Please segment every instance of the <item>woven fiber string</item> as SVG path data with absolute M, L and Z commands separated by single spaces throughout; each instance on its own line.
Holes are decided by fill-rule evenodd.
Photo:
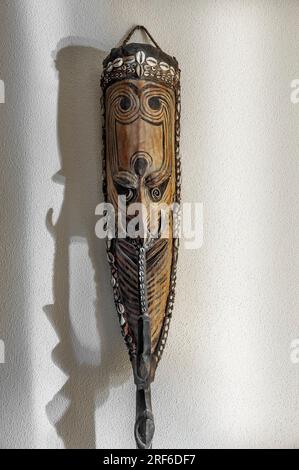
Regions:
M 136 25 L 138 26 L 133 27 L 124 40 L 122 44 L 123 46 L 126 45 L 131 38 L 135 31 L 139 30 L 144 31 L 149 38 L 155 46 L 159 49 L 161 49 L 159 45 L 157 43 L 153 38 L 152 36 L 145 27 L 141 25 Z

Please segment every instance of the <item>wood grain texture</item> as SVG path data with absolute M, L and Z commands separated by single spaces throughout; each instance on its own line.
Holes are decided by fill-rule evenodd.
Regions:
M 118 197 L 122 193 L 128 196 L 127 206 L 134 202 L 142 203 L 147 213 L 146 224 L 149 230 L 149 215 L 153 210 L 158 213 L 163 204 L 170 205 L 175 199 L 175 96 L 174 91 L 160 84 L 143 80 L 124 80 L 110 86 L 107 91 L 105 100 L 106 116 L 106 161 L 107 183 L 107 200 L 112 203 L 117 214 L 119 208 Z M 172 235 L 169 239 L 154 239 L 146 253 L 146 265 L 145 280 L 147 295 L 147 305 L 151 328 L 151 352 L 154 358 L 164 322 L 169 294 L 172 263 Z M 120 293 L 124 309 L 123 316 L 132 337 L 132 347 L 137 346 L 138 326 L 138 319 L 140 315 L 140 287 L 138 273 L 138 246 L 129 239 L 120 239 L 116 238 L 112 246 L 115 268 L 117 272 Z M 172 217 L 169 221 L 170 234 L 172 232 Z

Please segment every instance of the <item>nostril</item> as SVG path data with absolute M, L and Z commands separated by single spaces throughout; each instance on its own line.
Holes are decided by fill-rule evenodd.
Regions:
M 145 173 L 148 166 L 148 162 L 144 157 L 140 157 L 136 159 L 134 163 L 134 169 L 136 174 L 141 177 L 144 176 Z
M 152 163 L 152 158 L 147 152 L 141 151 L 139 151 L 132 155 L 131 162 L 131 167 L 135 174 L 140 177 L 143 177 L 148 169 L 149 168 L 151 167 Z

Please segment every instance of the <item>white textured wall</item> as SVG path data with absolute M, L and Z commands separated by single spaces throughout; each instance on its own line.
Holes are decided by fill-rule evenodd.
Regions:
M 164 49 L 178 58 L 182 71 L 182 123 L 183 201 L 201 201 L 204 205 L 204 243 L 201 250 L 180 252 L 176 305 L 168 344 L 153 387 L 154 410 L 156 419 L 155 447 L 299 447 L 299 366 L 290 362 L 290 342 L 299 336 L 299 256 L 299 170 L 298 166 L 299 106 L 290 102 L 290 82 L 299 76 L 299 2 L 295 0 L 202 0 L 103 1 L 99 0 L 2 0 L 0 4 L 0 77 L 6 85 L 6 104 L 0 104 L 1 154 L 1 301 L 0 338 L 6 342 L 6 363 L 0 366 L 0 447 L 134 447 L 133 431 L 135 394 L 128 358 L 122 341 L 113 304 L 103 243 L 94 237 L 94 207 L 101 198 L 100 179 L 100 135 L 99 80 L 102 59 L 136 22 L 146 26 Z

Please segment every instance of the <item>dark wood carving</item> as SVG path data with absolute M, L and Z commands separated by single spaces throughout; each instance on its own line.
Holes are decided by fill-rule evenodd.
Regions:
M 146 230 L 143 236 L 134 239 L 128 235 L 123 239 L 117 235 L 107 241 L 108 259 L 111 267 L 114 296 L 122 332 L 130 354 L 137 391 L 135 437 L 138 448 L 151 448 L 154 431 L 154 423 L 151 403 L 150 386 L 166 342 L 174 302 L 178 240 L 173 229 L 178 229 L 178 218 L 174 218 L 172 213 L 167 221 L 170 237 L 153 236 L 148 215 L 154 210 L 157 214 L 164 204 L 180 203 L 179 121 L 180 109 L 179 69 L 176 59 L 164 53 L 154 41 L 155 46 L 136 43 L 129 44 L 125 41 L 120 48 L 114 49 L 104 61 L 104 69 L 102 77 L 104 118 L 103 133 L 104 150 L 103 159 L 103 188 L 106 201 L 114 205 L 116 215 L 119 210 L 119 195 L 125 197 L 127 210 L 132 203 L 143 203 L 146 210 L 145 226 Z M 125 217 L 127 222 L 133 219 L 132 214 Z

